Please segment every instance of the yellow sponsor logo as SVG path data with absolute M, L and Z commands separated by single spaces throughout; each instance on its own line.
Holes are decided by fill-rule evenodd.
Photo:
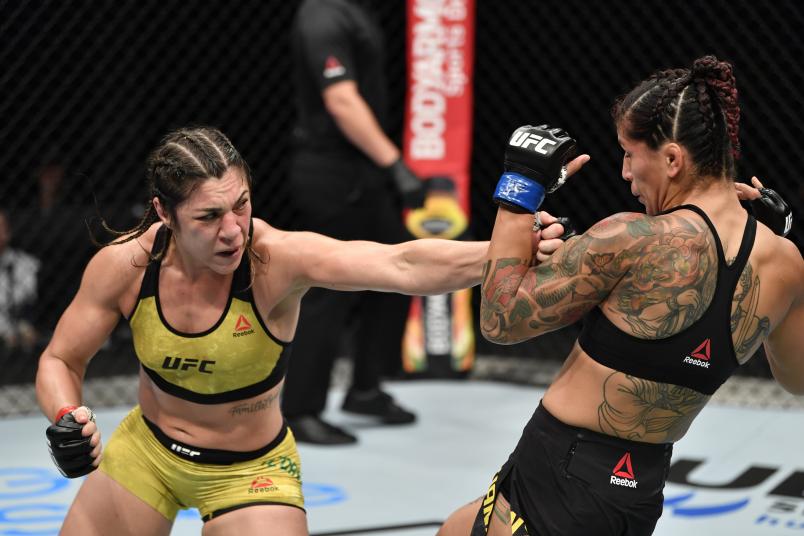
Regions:
M 490 520 L 490 516 L 492 512 L 496 496 L 496 483 L 498 478 L 498 474 L 495 475 L 484 499 L 482 507 L 483 508 L 484 524 L 488 529 Z

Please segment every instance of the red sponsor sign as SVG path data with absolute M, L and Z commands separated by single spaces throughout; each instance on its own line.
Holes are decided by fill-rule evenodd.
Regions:
M 406 212 L 406 225 L 414 236 L 459 239 L 466 229 L 469 211 L 470 162 L 472 131 L 472 88 L 474 52 L 474 0 L 407 0 L 407 82 L 403 152 L 406 164 L 421 178 L 440 177 L 441 186 L 435 188 L 436 181 L 431 182 L 424 208 Z M 403 367 L 407 373 L 444 377 L 466 374 L 472 367 L 474 359 L 474 339 L 471 308 L 471 291 L 467 289 L 441 296 L 413 297 L 402 349 Z
M 405 107 L 404 154 L 406 163 L 419 177 L 448 176 L 454 180 L 460 205 L 469 214 L 469 174 L 472 132 L 472 88 L 474 52 L 474 0 L 407 0 L 407 89 Z

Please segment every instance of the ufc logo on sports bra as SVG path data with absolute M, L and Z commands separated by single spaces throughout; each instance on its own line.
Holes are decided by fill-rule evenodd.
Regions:
M 193 358 L 185 358 L 166 356 L 162 366 L 163 369 L 176 370 L 180 369 L 186 371 L 190 369 L 197 368 L 199 372 L 207 374 L 212 374 L 213 370 L 208 370 L 217 362 L 210 360 L 201 360 Z
M 543 154 L 548 154 L 548 153 L 544 146 L 551 145 L 556 145 L 556 142 L 552 140 L 544 138 L 538 135 L 521 131 L 516 131 L 509 141 L 509 145 L 522 148 L 527 149 L 529 145 L 534 145 L 533 150 L 538 153 Z

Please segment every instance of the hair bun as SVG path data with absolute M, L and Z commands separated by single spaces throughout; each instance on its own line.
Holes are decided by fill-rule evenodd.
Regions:
M 715 79 L 723 81 L 728 81 L 732 79 L 732 68 L 731 63 L 720 61 L 713 55 L 708 55 L 697 59 L 693 63 L 691 71 L 691 76 L 692 80 L 708 80 Z

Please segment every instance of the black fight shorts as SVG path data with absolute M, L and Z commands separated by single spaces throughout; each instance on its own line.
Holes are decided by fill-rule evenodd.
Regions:
M 663 508 L 663 490 L 669 469 L 673 444 L 648 444 L 621 439 L 564 424 L 552 415 L 540 404 L 524 430 L 521 439 L 508 460 L 494 477 L 473 525 L 472 536 L 486 536 L 497 496 L 501 492 L 511 505 L 512 536 L 583 536 L 596 535 L 640 536 L 652 534 Z

